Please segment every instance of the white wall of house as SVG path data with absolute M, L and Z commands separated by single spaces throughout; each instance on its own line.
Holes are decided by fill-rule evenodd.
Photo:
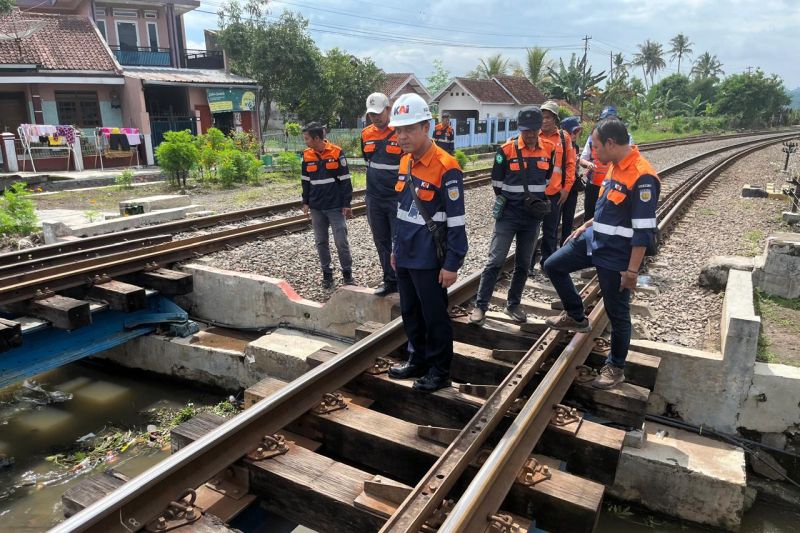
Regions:
M 480 119 L 485 119 L 487 116 L 505 118 L 516 118 L 519 110 L 528 106 L 523 106 L 512 104 L 495 104 L 481 103 L 477 102 L 463 90 L 456 86 L 453 91 L 446 92 L 439 100 L 439 111 L 464 111 L 473 110 L 478 112 Z M 455 95 L 450 96 L 451 92 Z

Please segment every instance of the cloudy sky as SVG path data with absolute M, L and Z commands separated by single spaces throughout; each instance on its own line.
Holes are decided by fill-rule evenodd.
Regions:
M 800 0 L 539 0 L 528 1 L 470 0 L 404 0 L 397 2 L 346 0 L 289 0 L 270 2 L 271 15 L 277 16 L 285 9 L 300 13 L 310 21 L 310 33 L 323 51 L 337 46 L 361 57 L 370 57 L 387 72 L 414 72 L 423 79 L 431 72 L 433 59 L 441 59 L 452 75 L 461 75 L 474 68 L 479 58 L 498 53 L 519 60 L 524 56 L 524 49 L 535 45 L 550 48 L 552 58 L 568 58 L 572 52 L 582 53 L 583 35 L 591 35 L 589 59 L 595 71 L 608 69 L 610 52 L 623 52 L 628 61 L 637 49 L 636 45 L 650 38 L 663 44 L 666 52 L 669 39 L 681 32 L 691 37 L 694 58 L 706 51 L 719 56 L 726 74 L 745 71 L 748 67 L 760 67 L 766 72 L 782 75 L 789 90 L 800 86 Z M 225 0 L 202 0 L 201 9 L 185 15 L 189 48 L 204 48 L 202 28 L 217 28 L 216 12 Z M 667 67 L 662 76 L 677 72 L 677 62 L 670 63 L 667 53 Z

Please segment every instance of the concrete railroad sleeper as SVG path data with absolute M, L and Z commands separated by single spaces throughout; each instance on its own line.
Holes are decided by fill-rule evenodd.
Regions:
M 10 275 L 4 277 L 0 269 L 0 305 L 24 301 L 57 291 L 89 285 L 97 281 L 141 271 L 153 270 L 166 265 L 220 250 L 255 239 L 271 238 L 307 228 L 310 223 L 305 214 L 277 220 L 149 246 L 137 245 L 136 249 L 107 255 Z M 763 146 L 797 136 L 793 133 L 774 136 L 755 145 L 749 142 L 718 148 L 683 161 L 660 172 L 661 177 L 665 177 L 696 163 L 709 156 L 743 146 Z M 489 176 L 480 176 L 469 180 L 469 186 L 480 186 L 489 180 Z M 366 208 L 362 203 L 354 207 L 354 214 L 363 214 Z M 154 234 L 164 233 L 164 226 L 153 227 Z
M 401 347 L 406 341 L 399 317 L 348 348 L 180 450 L 176 454 L 137 477 L 56 527 L 53 531 L 109 531 L 127 527 L 137 530 L 158 516 L 186 487 L 197 487 L 263 443 L 263 436 L 277 432 L 318 404 L 325 394 L 340 388 L 374 365 L 376 360 Z M 592 349 L 594 339 L 605 327 L 607 320 L 602 303 L 597 303 L 590 315 L 595 326 L 591 334 L 576 334 L 552 366 L 456 505 L 439 529 L 449 531 L 484 531 L 496 516 L 501 502 L 553 414 L 552 409 L 563 397 L 577 370 Z M 560 334 L 547 329 L 455 439 L 444 454 L 386 524 L 385 531 L 405 531 L 424 522 L 444 498 L 477 449 L 507 410 L 509 403 L 521 390 L 521 386 L 545 360 L 540 352 L 558 344 Z M 694 197 L 705 184 L 742 155 L 735 154 L 695 175 L 690 184 L 677 188 L 673 196 Z M 481 274 L 476 271 L 449 289 L 451 304 L 459 305 L 474 297 Z M 688 199 L 659 207 L 659 232 L 665 231 L 677 213 L 688 205 Z M 595 279 L 584 289 L 583 298 L 597 297 L 597 285 Z M 751 146 L 746 153 L 771 144 L 771 140 Z M 436 467 L 446 466 L 447 474 L 441 474 Z
M 145 238 L 162 239 L 168 235 L 272 215 L 278 212 L 301 208 L 301 200 L 294 200 L 267 206 L 247 209 L 160 224 L 63 242 L 55 243 L 15 252 L 0 253 L 0 279 L 18 272 L 24 272 L 77 260 L 82 257 L 87 258 L 107 254 L 115 248 L 119 251 L 137 249 Z M 639 144 L 641 150 L 661 149 L 666 147 L 714 141 L 757 135 L 761 132 L 754 132 L 715 136 L 701 136 Z M 487 182 L 486 169 L 465 170 L 465 185 L 470 187 L 482 185 Z M 354 190 L 354 198 L 361 197 L 365 194 L 365 189 Z

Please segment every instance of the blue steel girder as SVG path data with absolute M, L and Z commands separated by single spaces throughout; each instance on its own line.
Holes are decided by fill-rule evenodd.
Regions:
M 23 334 L 23 344 L 0 354 L 0 388 L 4 387 L 41 373 L 118 346 L 134 338 L 151 333 L 156 330 L 156 325 L 163 323 L 186 323 L 189 315 L 168 298 L 158 295 L 153 295 L 148 298 L 148 308 L 129 313 L 119 311 L 105 310 L 94 313 L 91 325 L 71 331 L 61 330 L 50 327 Z

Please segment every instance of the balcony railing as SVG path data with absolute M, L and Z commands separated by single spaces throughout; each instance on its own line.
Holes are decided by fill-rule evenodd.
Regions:
M 163 66 L 167 67 L 171 66 L 170 48 L 142 47 L 130 47 L 110 46 L 120 64 L 131 66 Z
M 183 58 L 183 67 L 186 68 L 211 69 L 223 69 L 224 67 L 223 51 L 217 51 L 195 50 L 189 49 L 185 51 Z

